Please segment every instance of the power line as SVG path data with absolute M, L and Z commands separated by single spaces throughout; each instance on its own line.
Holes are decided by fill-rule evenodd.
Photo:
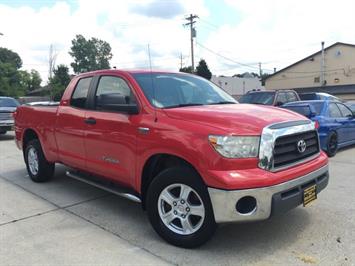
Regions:
M 198 45 L 209 52 L 227 60 L 239 65 L 250 68 L 254 69 L 259 70 L 259 67 L 248 64 L 243 63 L 235 61 L 235 60 L 221 54 L 210 49 L 198 42 L 195 43 Z M 263 70 L 267 70 L 271 71 L 272 70 L 266 69 Z

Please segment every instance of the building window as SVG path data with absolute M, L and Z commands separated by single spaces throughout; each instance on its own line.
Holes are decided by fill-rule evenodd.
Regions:
M 320 81 L 320 77 L 315 77 L 314 79 L 314 83 L 319 83 Z

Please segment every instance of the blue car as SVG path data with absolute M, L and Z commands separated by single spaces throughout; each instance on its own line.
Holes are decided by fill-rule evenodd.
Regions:
M 355 144 L 355 117 L 351 110 L 344 104 L 336 101 L 318 100 L 311 101 L 305 101 L 293 102 L 285 104 L 281 107 L 294 111 L 303 115 L 315 122 L 318 130 L 321 148 L 331 157 L 335 155 L 338 149 L 350 145 Z

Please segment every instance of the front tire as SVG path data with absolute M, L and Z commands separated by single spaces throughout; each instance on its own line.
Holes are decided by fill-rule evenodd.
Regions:
M 54 173 L 55 168 L 55 164 L 47 161 L 45 157 L 40 143 L 38 139 L 35 139 L 28 142 L 25 149 L 25 161 L 28 173 L 31 179 L 35 182 L 45 182 L 51 179 Z
M 327 152 L 328 157 L 333 157 L 337 153 L 338 147 L 338 143 L 337 134 L 334 132 L 333 132 L 329 134 L 327 144 L 327 149 L 326 154 Z
M 173 245 L 188 248 L 198 247 L 208 241 L 214 234 L 216 227 L 213 211 L 207 188 L 197 173 L 191 169 L 186 167 L 176 167 L 165 170 L 156 176 L 148 188 L 147 199 L 147 209 L 150 222 L 157 233 L 165 240 Z

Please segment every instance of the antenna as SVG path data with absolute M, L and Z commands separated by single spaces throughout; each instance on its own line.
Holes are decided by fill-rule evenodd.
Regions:
M 153 93 L 153 102 L 157 101 L 156 100 L 156 94 L 153 77 L 152 70 L 151 56 L 150 51 L 150 46 L 148 43 L 147 47 L 148 45 L 148 50 L 149 64 L 150 72 L 151 82 Z M 156 108 L 154 104 L 153 103 L 154 113 L 154 122 L 157 122 L 157 117 Z

